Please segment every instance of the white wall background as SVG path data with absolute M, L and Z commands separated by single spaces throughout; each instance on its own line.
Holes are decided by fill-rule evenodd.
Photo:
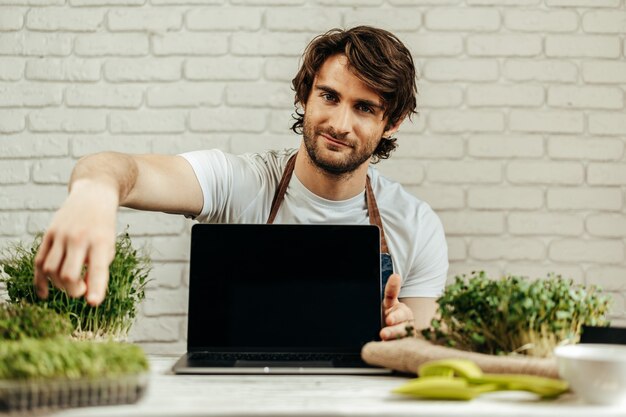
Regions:
M 215 146 L 234 153 L 297 146 L 299 139 L 288 130 L 292 110 L 290 84 L 303 48 L 313 36 L 334 27 L 370 24 L 393 30 L 412 50 L 421 74 L 420 116 L 400 129 L 398 152 L 378 167 L 434 207 L 444 222 L 450 250 L 451 276 L 482 268 L 494 276 L 509 273 L 543 276 L 551 270 L 587 284 L 599 284 L 614 294 L 613 323 L 625 325 L 626 267 L 626 155 L 626 5 L 620 0 L 0 0 L 0 244 L 27 238 L 44 228 L 65 197 L 70 170 L 80 156 L 103 150 L 172 153 Z M 187 296 L 186 264 L 190 221 L 163 214 L 122 211 L 119 230 L 128 223 L 137 243 L 150 243 L 155 265 L 147 301 L 132 336 L 150 351 L 180 353 L 185 347 Z

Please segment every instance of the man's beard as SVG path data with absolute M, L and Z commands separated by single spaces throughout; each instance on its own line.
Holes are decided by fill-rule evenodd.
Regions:
M 352 145 L 350 153 L 346 155 L 340 160 L 329 158 L 324 158 L 320 149 L 322 145 L 318 142 L 317 137 L 322 133 L 346 144 L 345 136 L 337 135 L 333 128 L 325 129 L 317 128 L 307 121 L 305 116 L 304 123 L 303 136 L 305 147 L 310 159 L 316 167 L 325 172 L 334 176 L 342 177 L 350 174 L 371 158 L 375 148 L 369 149 L 366 147 L 360 149 Z

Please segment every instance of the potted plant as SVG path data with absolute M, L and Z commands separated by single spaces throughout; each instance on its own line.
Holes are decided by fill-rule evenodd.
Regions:
M 148 381 L 148 362 L 140 346 L 112 341 L 99 341 L 77 340 L 71 337 L 73 326 L 68 316 L 60 314 L 45 306 L 25 303 L 6 304 L 0 304 L 0 410 L 20 411 L 45 408 L 131 403 L 137 401 L 145 391 Z
M 33 262 L 41 241 L 41 234 L 29 245 L 18 243 L 5 250 L 3 259 L 0 263 L 0 282 L 5 283 L 9 301 L 0 305 L 0 409 L 19 410 L 46 408 L 132 403 L 138 400 L 145 391 L 148 381 L 148 362 L 140 346 L 118 342 L 126 337 L 137 313 L 139 304 L 145 297 L 145 288 L 150 267 L 150 257 L 133 248 L 128 233 L 117 237 L 115 256 L 109 270 L 110 278 L 105 300 L 99 307 L 91 307 L 82 299 L 71 298 L 62 290 L 51 288 L 47 300 L 38 299 L 33 286 Z
M 606 318 L 610 299 L 594 286 L 586 287 L 552 274 L 545 279 L 531 280 L 525 277 L 507 276 L 500 279 L 491 279 L 483 272 L 473 272 L 469 278 L 464 275 L 455 277 L 454 283 L 446 287 L 444 293 L 438 300 L 438 317 L 432 321 L 431 328 L 423 330 L 422 334 L 427 340 L 463 350 L 492 354 L 505 354 L 516 353 L 540 357 L 550 356 L 556 345 L 579 342 L 582 325 L 604 326 L 609 324 Z
M 11 303 L 28 303 L 45 305 L 52 310 L 69 316 L 74 326 L 74 336 L 78 338 L 110 338 L 121 340 L 126 338 L 137 314 L 139 304 L 145 297 L 145 288 L 150 267 L 150 259 L 145 253 L 134 248 L 129 235 L 126 231 L 116 238 L 116 251 L 115 256 L 109 268 L 109 279 L 106 296 L 102 304 L 93 308 L 82 298 L 72 298 L 63 291 L 51 286 L 48 298 L 43 301 L 37 296 L 33 284 L 33 271 L 34 259 L 41 242 L 42 234 L 37 235 L 32 244 L 17 243 L 4 250 L 0 267 L 0 282 L 4 283 Z

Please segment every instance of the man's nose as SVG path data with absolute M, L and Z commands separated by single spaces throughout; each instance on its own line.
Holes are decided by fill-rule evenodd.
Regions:
M 341 105 L 335 108 L 332 112 L 330 123 L 332 127 L 338 135 L 345 135 L 351 131 L 352 119 L 352 113 L 349 106 Z

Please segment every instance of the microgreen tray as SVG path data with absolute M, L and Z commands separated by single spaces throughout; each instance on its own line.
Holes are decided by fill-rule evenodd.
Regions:
M 149 373 L 142 373 L 113 377 L 90 379 L 84 378 L 76 379 L 58 378 L 50 379 L 0 380 L 0 411 L 23 411 L 77 407 L 129 404 L 137 402 L 143 395 L 147 389 L 149 378 Z

